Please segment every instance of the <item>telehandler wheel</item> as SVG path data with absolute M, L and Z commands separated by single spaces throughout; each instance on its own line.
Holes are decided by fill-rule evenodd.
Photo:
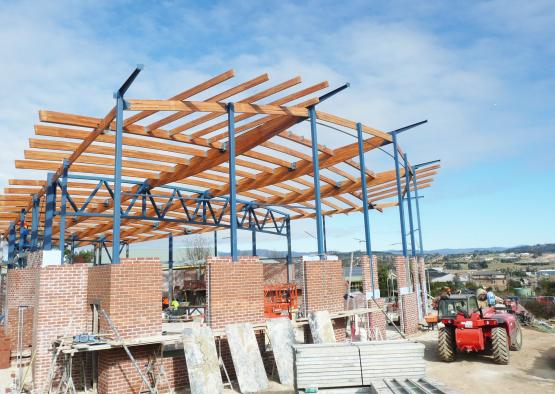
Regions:
M 497 364 L 501 364 L 505 365 L 509 363 L 509 352 L 508 337 L 507 332 L 504 327 L 494 327 L 491 332 L 493 355 L 494 360 Z
M 523 340 L 522 335 L 522 330 L 520 325 L 517 321 L 516 325 L 516 329 L 514 337 L 511 341 L 511 343 L 510 350 L 514 351 L 518 351 L 521 349 Z
M 453 362 L 456 358 L 456 351 L 455 332 L 453 327 L 444 327 L 438 330 L 438 346 L 437 348 L 439 357 L 442 361 L 447 362 Z

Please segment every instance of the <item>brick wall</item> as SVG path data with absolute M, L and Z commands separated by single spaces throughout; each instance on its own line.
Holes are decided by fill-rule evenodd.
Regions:
M 339 260 L 317 260 L 315 261 L 302 259 L 301 263 L 304 270 L 304 283 L 303 290 L 305 293 L 302 298 L 302 303 L 306 302 L 305 309 L 307 313 L 314 311 L 321 311 L 326 310 L 332 313 L 344 310 L 344 296 L 346 292 L 347 283 L 343 276 L 342 262 Z
M 131 258 L 122 260 L 119 264 L 96 266 L 89 268 L 89 275 L 87 297 L 88 304 L 98 303 L 106 311 L 122 337 L 126 339 L 144 336 L 159 335 L 162 331 L 161 303 L 162 295 L 162 269 L 158 258 Z M 101 314 L 99 320 L 99 332 L 112 334 L 112 330 L 107 322 Z
M 33 378 L 36 388 L 41 389 L 47 382 L 52 356 L 51 350 L 53 341 L 61 335 L 71 336 L 75 334 L 90 331 L 92 316 L 90 308 L 87 302 L 87 291 L 88 269 L 85 265 L 79 264 L 77 265 L 67 265 L 43 267 L 36 276 L 37 301 L 34 313 L 33 349 L 36 353 L 33 369 Z
M 210 257 L 207 261 L 207 284 L 208 312 L 207 316 L 210 327 L 214 330 L 221 330 L 227 325 L 233 323 L 249 322 L 255 324 L 264 322 L 264 296 L 263 289 L 264 285 L 263 270 L 263 265 L 256 256 L 240 257 L 239 262 L 232 262 L 230 257 Z
M 6 305 L 7 311 L 5 329 L 5 334 L 11 339 L 12 345 L 12 350 L 16 350 L 18 325 L 19 306 L 23 305 L 28 307 L 22 311 L 24 320 L 23 323 L 23 348 L 32 347 L 33 320 L 35 304 L 36 304 L 36 280 L 39 270 L 31 268 L 24 268 L 22 269 L 9 269 L 6 275 Z
M 128 356 L 123 349 L 113 349 L 99 352 L 98 361 L 98 390 L 99 394 L 133 394 L 138 393 L 141 387 L 142 381 L 139 375 Z M 142 370 L 148 362 L 149 357 L 159 350 L 159 346 L 153 345 L 148 346 L 132 347 L 129 349 Z
M 415 292 L 410 293 L 402 296 L 402 302 L 403 306 L 404 318 L 405 333 L 410 335 L 418 332 L 419 326 L 418 313 L 417 296 Z

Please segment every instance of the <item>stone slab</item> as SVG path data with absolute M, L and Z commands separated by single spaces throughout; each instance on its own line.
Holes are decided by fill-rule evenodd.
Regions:
M 285 318 L 277 318 L 267 321 L 268 334 L 272 347 L 274 357 L 278 372 L 280 383 L 286 385 L 293 385 L 294 381 L 294 373 L 293 366 L 294 362 L 293 357 L 293 350 L 292 346 L 296 344 L 295 333 L 290 319 L 283 317 Z
M 214 339 L 211 329 L 206 326 L 194 325 L 183 330 L 183 344 L 189 380 L 190 384 L 191 394 L 223 394 L 224 390 L 220 367 Z
M 240 323 L 225 326 L 225 330 L 240 390 L 243 393 L 249 393 L 260 392 L 266 390 L 269 384 L 262 358 L 253 328 L 250 323 Z
M 336 340 L 331 319 L 328 311 L 316 311 L 308 313 L 308 319 L 312 337 L 315 344 L 326 343 L 335 343 Z

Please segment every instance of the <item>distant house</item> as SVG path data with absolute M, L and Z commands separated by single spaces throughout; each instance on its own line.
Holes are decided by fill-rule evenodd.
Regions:
M 472 281 L 484 287 L 491 287 L 499 291 L 506 290 L 507 286 L 507 280 L 506 275 L 501 272 L 497 271 L 480 271 L 472 274 L 471 277 Z
M 555 281 L 555 269 L 546 269 L 542 270 L 538 270 L 536 274 L 538 279 L 548 279 L 552 281 Z

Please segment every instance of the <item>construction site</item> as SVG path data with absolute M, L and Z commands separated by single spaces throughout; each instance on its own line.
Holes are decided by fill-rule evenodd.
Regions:
M 8 248 L 1 278 L 4 362 L 12 368 L 10 392 L 55 393 L 190 393 L 257 392 L 449 393 L 449 386 L 426 375 L 425 345 L 411 338 L 424 327 L 431 310 L 423 253 L 419 192 L 431 186 L 440 166 L 437 156 L 424 163 L 413 163 L 401 144 L 403 133 L 422 125 L 424 121 L 385 131 L 318 109 L 320 103 L 334 100 L 350 85 L 330 86 L 327 81 L 303 87 L 300 76 L 272 85 L 267 73 L 233 85 L 234 70 L 227 71 L 177 93 L 169 99 L 130 98 L 126 93 L 137 77 L 146 77 L 139 65 L 106 102 L 107 114 L 88 115 L 39 110 L 34 136 L 15 167 L 31 173 L 26 179 L 10 179 L 0 198 L 0 226 Z M 496 363 L 507 364 L 509 348 L 517 351 L 520 328 L 509 321 L 506 333 L 497 314 L 463 312 L 458 304 L 456 317 L 441 320 L 440 324 L 454 326 L 460 351 L 484 350 L 484 337 L 493 343 Z M 377 259 L 372 250 L 370 211 L 380 212 L 397 209 L 402 254 L 395 256 L 397 321 L 393 322 L 378 284 Z M 354 264 L 327 252 L 325 217 L 362 212 L 359 226 L 365 233 L 362 256 L 358 260 L 362 275 L 360 291 L 353 292 L 343 269 Z M 185 267 L 174 267 L 174 239 L 212 232 L 214 241 L 214 255 Z M 311 255 L 292 256 L 291 230 L 299 219 L 312 219 L 315 237 Z M 130 257 L 135 245 L 155 239 L 167 242 L 168 262 L 156 257 Z M 257 252 L 257 236 L 273 237 L 277 249 L 287 249 L 287 255 L 270 263 L 262 261 Z M 454 338 L 440 336 L 440 356 L 450 362 L 456 350 Z M 390 164 L 386 170 L 374 170 L 364 157 L 368 154 L 384 155 Z M 238 232 L 250 234 L 253 253 L 245 257 L 238 251 Z M 336 146 L 318 144 L 318 136 L 325 131 L 336 135 Z M 76 251 L 91 250 L 92 262 L 84 261 Z M 503 332 L 506 348 L 498 348 L 495 337 Z M 464 337 L 478 331 L 461 330 L 479 326 L 480 337 Z M 218 252 L 224 243 L 230 252 Z M 230 237 L 217 237 L 222 230 Z M 459 344 L 468 338 L 472 345 Z

